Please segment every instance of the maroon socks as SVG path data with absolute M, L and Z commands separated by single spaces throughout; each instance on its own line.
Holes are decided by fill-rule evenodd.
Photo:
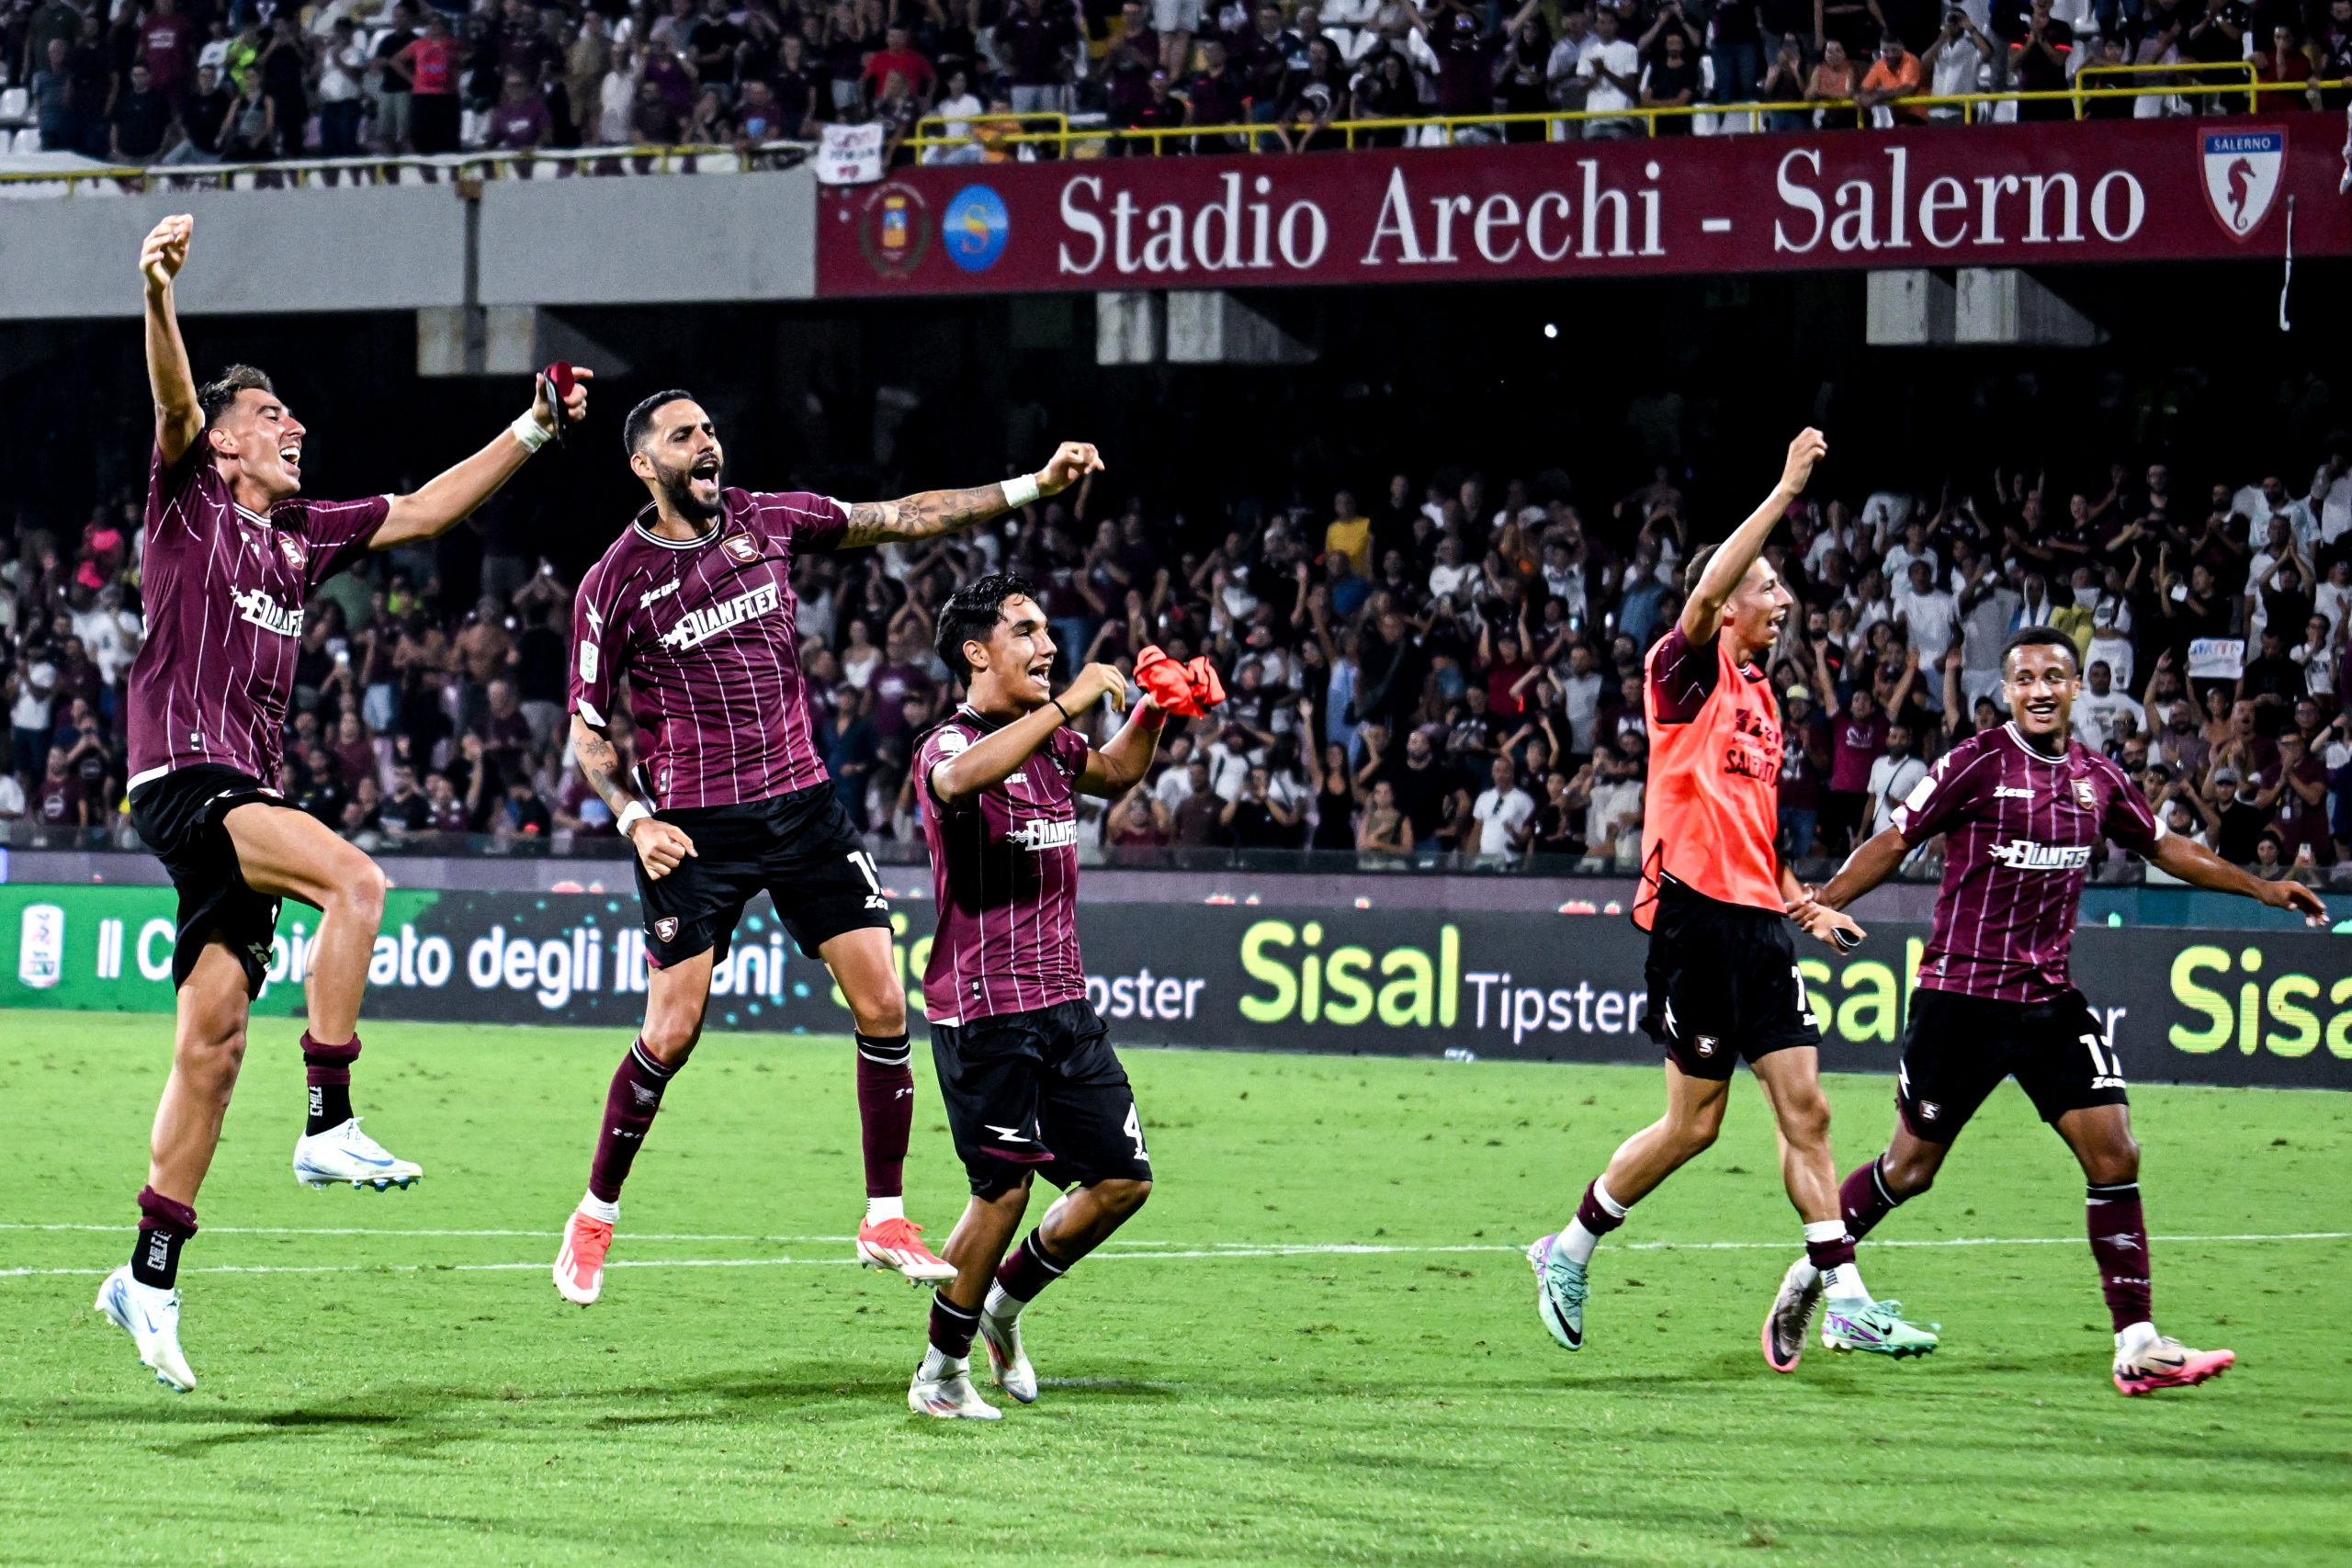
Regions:
M 589 1183 L 589 1193 L 604 1202 L 616 1202 L 636 1155 L 651 1124 L 673 1071 L 654 1059 L 639 1040 L 634 1043 L 616 1069 L 610 1083 Z
M 2152 1321 L 2152 1260 L 2140 1193 L 2136 1182 L 2109 1185 L 2089 1185 L 2086 1189 L 2086 1222 L 2090 1246 L 2100 1274 L 2102 1291 L 2110 1311 L 2113 1328 L 2119 1335 L 2132 1325 Z
M 854 1036 L 857 1054 L 856 1087 L 867 1198 L 898 1198 L 903 1193 L 903 1168 L 909 1147 L 914 1103 L 914 1088 L 909 1037 L 903 1033 L 889 1037 Z
M 361 1043 L 356 1036 L 341 1044 L 322 1044 L 306 1031 L 300 1041 L 309 1089 L 309 1105 L 305 1135 L 320 1134 L 350 1120 L 353 1114 L 350 1099 L 351 1064 L 361 1052 Z
M 1860 1240 L 1902 1201 L 1889 1190 L 1881 1171 L 1880 1157 L 1875 1156 L 1849 1174 L 1843 1180 L 1839 1193 L 1840 1206 L 1849 1236 L 1855 1241 Z

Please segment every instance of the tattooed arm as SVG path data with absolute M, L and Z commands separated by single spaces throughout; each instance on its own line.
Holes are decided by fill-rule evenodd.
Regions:
M 696 852 L 690 838 L 678 828 L 650 816 L 632 788 L 613 741 L 575 711 L 571 717 L 571 743 L 583 777 L 612 811 L 618 823 L 633 806 L 639 812 L 622 831 L 630 840 L 651 880 L 659 880 Z
M 1028 502 L 1007 491 L 1033 492 L 1038 498 L 1055 495 L 1104 467 L 1092 446 L 1082 443 L 1063 443 L 1046 465 L 1026 481 L 1017 479 L 968 490 L 924 491 L 895 501 L 852 503 L 840 547 L 845 548 L 891 542 L 909 543 L 963 530 Z

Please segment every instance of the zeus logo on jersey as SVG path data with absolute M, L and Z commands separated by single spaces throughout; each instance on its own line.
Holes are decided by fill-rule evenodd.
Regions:
M 662 645 L 684 651 L 726 630 L 752 619 L 775 613 L 781 606 L 781 591 L 773 581 L 715 605 L 689 610 L 660 640 Z
M 1035 820 L 1025 823 L 1005 836 L 1005 842 L 1035 852 L 1074 845 L 1077 838 L 1077 824 L 1074 819 L 1062 821 Z
M 242 619 L 276 635 L 289 637 L 300 637 L 305 615 L 300 606 L 286 606 L 279 604 L 259 588 L 232 594 L 232 603 L 238 607 Z
M 2050 846 L 2021 839 L 1992 846 L 1989 852 L 1992 859 L 2013 870 L 2029 871 L 2071 871 L 2087 867 L 2093 852 L 2090 846 Z

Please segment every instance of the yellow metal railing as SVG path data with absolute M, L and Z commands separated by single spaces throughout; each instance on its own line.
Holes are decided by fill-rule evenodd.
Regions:
M 2076 84 L 2086 77 L 2178 75 L 2197 73 L 2218 73 L 2245 80 L 2246 109 L 2255 110 L 2261 81 L 2252 62 L 2242 60 L 2208 62 L 2188 62 L 2173 64 L 2086 64 L 2075 74 Z M 2233 83 L 2218 81 L 2209 83 L 2177 84 L 2163 88 L 2168 96 L 2178 95 L 2184 86 L 2205 97 L 2217 97 L 2225 91 L 2234 97 L 2237 89 Z M 2281 83 L 2272 85 L 2272 92 L 2289 92 L 2310 84 Z
M 1767 115 L 1820 113 L 1860 127 L 1870 110 L 1849 98 L 1680 106 L 1348 119 L 1318 124 L 1313 134 L 1336 136 L 1351 150 L 1364 137 L 1404 130 L 1410 144 L 1429 144 L 1428 132 L 1440 132 L 1440 144 L 1453 145 L 1460 130 L 1589 123 L 1641 124 L 1645 135 L 1656 137 L 1663 121 L 1707 117 L 1759 124 Z M 1279 132 L 1297 133 L 1299 127 L 1271 120 L 1202 126 L 1116 128 L 1101 125 L 1044 132 L 1009 131 L 993 138 L 996 146 L 1053 146 L 1073 156 L 1098 155 L 1114 143 L 1146 143 L 1157 153 L 1170 140 L 1222 141 L 1261 149 L 1279 144 Z M 1883 100 L 1878 107 L 1917 110 L 1954 107 L 1969 112 L 2005 104 L 2051 103 L 2067 105 L 2078 120 L 2094 102 L 2240 92 L 2236 84 L 2202 87 L 2173 81 L 2147 85 L 1945 95 L 1915 95 Z M 2244 73 L 2249 96 L 2258 89 L 2265 96 L 2352 87 L 2352 78 L 2260 84 L 2249 63 L 2236 61 L 2212 68 Z M 917 151 L 974 145 L 969 137 L 939 138 L 917 134 L 903 144 Z M 2200 68 L 2190 64 L 2148 68 L 2171 76 Z M 2084 67 L 2084 74 L 2093 71 L 2136 72 L 2143 67 Z

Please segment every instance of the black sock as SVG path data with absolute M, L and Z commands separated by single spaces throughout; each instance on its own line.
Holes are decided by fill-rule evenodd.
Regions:
M 197 1229 L 194 1209 L 156 1194 L 152 1188 L 142 1190 L 138 1200 L 142 1215 L 130 1262 L 133 1279 L 143 1285 L 167 1290 L 175 1287 L 181 1248 Z
M 305 1135 L 313 1135 L 342 1124 L 353 1117 L 350 1094 L 351 1063 L 361 1051 L 357 1037 L 342 1045 L 322 1045 L 306 1030 L 301 1043 L 309 1089 L 309 1106 Z

